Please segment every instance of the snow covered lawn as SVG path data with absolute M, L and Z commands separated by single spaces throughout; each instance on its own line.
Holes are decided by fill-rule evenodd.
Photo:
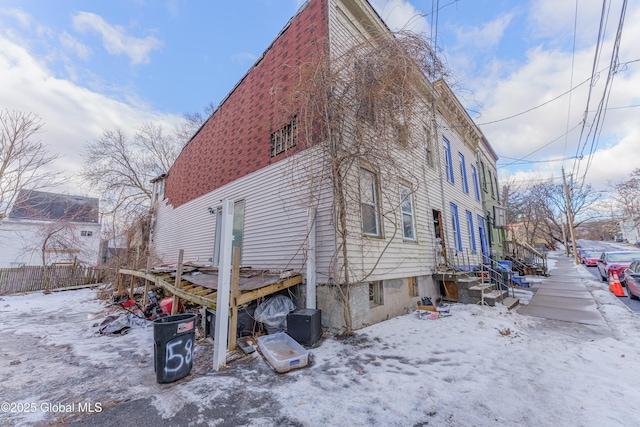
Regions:
M 153 366 L 153 327 L 137 329 L 124 336 L 97 336 L 97 325 L 109 313 L 92 290 L 1 297 L 0 306 L 0 397 L 21 412 L 0 413 L 0 425 L 119 425 L 390 426 L 632 426 L 640 420 L 640 320 L 610 294 L 602 284 L 583 276 L 608 324 L 605 328 L 536 319 L 498 308 L 453 304 L 450 316 L 433 320 L 419 319 L 415 312 L 362 329 L 348 339 L 327 339 L 314 351 L 310 367 L 277 375 L 257 353 L 219 373 L 208 373 L 207 367 L 195 367 L 190 377 L 172 384 L 156 384 Z M 199 361 L 212 361 L 213 352 L 201 346 Z

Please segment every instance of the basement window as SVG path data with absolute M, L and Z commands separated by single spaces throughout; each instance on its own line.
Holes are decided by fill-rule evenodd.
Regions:
M 295 115 L 288 124 L 271 134 L 270 141 L 270 156 L 273 157 L 286 151 L 297 145 L 298 133 L 297 118 Z
M 383 291 L 383 282 L 381 281 L 369 282 L 369 297 L 370 307 L 380 306 L 384 304 Z
M 84 237 L 91 237 L 93 234 L 93 232 L 91 231 L 82 230 L 81 232 L 81 236 Z
M 410 277 L 408 278 L 408 282 L 409 296 L 412 297 L 418 297 L 419 295 L 419 291 L 416 277 Z

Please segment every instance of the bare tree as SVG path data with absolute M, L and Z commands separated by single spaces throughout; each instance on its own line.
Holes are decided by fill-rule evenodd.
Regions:
M 8 210 L 14 202 L 19 190 L 27 188 L 34 190 L 45 188 L 55 184 L 59 181 L 60 173 L 51 171 L 50 166 L 60 156 L 48 154 L 44 145 L 37 135 L 42 132 L 43 123 L 37 115 L 20 111 L 0 110 L 0 219 L 6 216 Z
M 333 274 L 335 288 L 344 312 L 345 334 L 352 334 L 351 294 L 353 285 L 361 284 L 370 278 L 385 252 L 404 225 L 399 213 L 401 204 L 406 204 L 416 187 L 398 197 L 398 185 L 403 179 L 419 183 L 417 177 L 423 171 L 407 168 L 405 160 L 425 141 L 424 129 L 435 133 L 435 112 L 427 78 L 442 77 L 446 71 L 425 39 L 413 33 L 381 34 L 375 38 L 343 47 L 343 51 L 334 50 L 330 56 L 324 52 L 318 53 L 315 63 L 301 66 L 300 83 L 295 87 L 288 105 L 284 105 L 284 116 L 293 117 L 288 129 L 299 128 L 301 144 L 319 151 L 324 167 L 318 168 L 315 162 L 309 166 L 307 187 L 311 190 L 302 203 L 314 204 L 318 202 L 314 193 L 322 181 L 331 188 L 335 214 L 334 226 L 337 239 L 337 248 L 334 256 L 336 269 Z M 368 243 L 363 238 L 363 225 L 357 212 L 361 211 L 362 182 L 369 178 L 361 176 L 364 167 L 379 175 L 379 183 L 368 183 L 381 187 L 380 217 L 376 221 L 384 221 L 388 225 L 385 231 L 386 241 L 376 246 L 374 260 L 368 259 L 366 266 L 350 260 L 359 253 L 354 247 L 361 248 Z
M 87 224 L 98 225 L 98 219 L 97 204 L 92 203 L 90 199 L 78 201 L 75 197 L 51 193 L 22 191 L 16 203 L 14 208 L 22 218 L 34 220 L 27 229 L 22 230 L 22 240 L 26 243 L 22 249 L 25 255 L 37 255 L 41 264 L 45 288 L 45 293 L 49 293 L 51 284 L 50 268 L 53 263 L 80 263 L 91 264 L 95 263 L 95 250 L 91 246 L 93 234 L 93 226 L 89 231 L 85 228 Z
M 545 196 L 548 192 L 549 183 L 534 183 L 528 184 L 511 179 L 507 179 L 502 182 L 502 195 L 507 211 L 507 220 L 509 224 L 519 224 L 519 228 L 523 234 L 520 237 L 528 244 L 532 246 L 539 242 L 543 242 L 550 243 L 547 234 L 547 223 L 549 216 L 554 216 L 549 211 Z
M 636 227 L 640 227 L 640 168 L 636 168 L 630 175 L 630 179 L 616 184 L 612 184 L 612 196 L 616 203 L 619 211 L 623 219 L 632 223 Z
M 204 113 L 198 112 L 188 112 L 183 115 L 184 121 L 179 124 L 175 132 L 177 137 L 185 143 L 189 141 L 206 121 L 211 114 L 215 111 L 217 107 L 213 102 L 209 102 L 203 109 Z
M 553 183 L 552 180 L 540 182 L 536 180 L 529 184 L 516 181 L 512 179 L 503 181 L 503 199 L 507 208 L 508 223 L 519 223 L 524 233 L 523 237 L 526 243 L 533 246 L 543 242 L 553 247 L 559 242 L 563 241 L 562 227 L 568 223 L 567 218 L 568 212 L 566 200 L 562 184 Z M 592 185 L 586 184 L 581 185 L 570 179 L 567 183 L 571 203 L 572 218 L 575 230 L 586 222 L 599 219 L 595 206 L 602 198 L 601 193 L 593 191 Z
M 574 230 L 581 226 L 582 224 L 599 218 L 599 214 L 595 207 L 602 198 L 602 193 L 594 191 L 593 187 L 589 184 L 580 183 L 570 178 L 567 181 L 567 188 L 571 206 L 572 221 Z M 565 221 L 568 225 L 568 211 L 567 204 L 563 186 L 562 184 L 547 185 L 543 194 L 544 198 L 547 202 L 546 207 L 546 212 L 547 232 L 550 238 L 556 241 L 561 241 L 562 231 L 562 222 Z
M 104 130 L 101 137 L 85 145 L 85 158 L 82 176 L 89 185 L 102 194 L 105 212 L 111 215 L 115 212 L 125 213 L 147 211 L 152 194 L 151 180 L 169 169 L 179 152 L 181 144 L 174 135 L 166 133 L 160 124 L 144 123 L 130 137 L 123 129 Z
M 148 239 L 150 223 L 149 209 L 152 197 L 153 186 L 151 180 L 168 171 L 179 153 L 185 141 L 179 129 L 167 132 L 161 125 L 153 123 L 142 123 L 131 135 L 122 129 L 104 130 L 99 138 L 86 144 L 84 164 L 82 176 L 87 183 L 102 194 L 101 210 L 103 214 L 102 221 L 107 245 L 113 241 L 116 257 L 108 263 L 109 269 L 117 272 L 121 266 L 140 268 L 141 260 L 148 258 Z M 107 271 L 107 276 L 114 278 L 118 276 Z
M 51 281 L 49 274 L 49 269 L 52 259 L 57 259 L 56 255 L 63 254 L 73 255 L 75 259 L 84 252 L 83 245 L 79 238 L 79 231 L 76 224 L 69 221 L 61 220 L 46 223 L 41 225 L 37 233 L 40 240 L 39 252 L 41 260 L 43 272 L 43 277 L 45 286 L 44 293 L 50 293 Z

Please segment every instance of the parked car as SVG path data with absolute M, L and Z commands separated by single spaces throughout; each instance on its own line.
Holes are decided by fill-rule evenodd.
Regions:
M 597 266 L 597 262 L 600 257 L 602 253 L 601 251 L 587 251 L 582 255 L 582 259 L 581 262 L 587 266 Z
M 634 260 L 640 260 L 640 251 L 616 251 L 614 252 L 603 252 L 597 262 L 597 266 L 601 277 L 603 281 L 607 281 L 610 273 L 616 273 L 622 282 L 624 275 L 624 271 Z
M 598 252 L 598 258 L 602 252 L 603 251 L 598 251 L 592 248 L 581 248 L 579 249 L 578 250 L 578 257 L 581 263 L 584 263 L 585 254 L 588 252 L 594 252 L 594 251 Z
M 633 261 L 630 265 L 625 271 L 624 280 L 629 298 L 634 299 L 640 299 L 640 261 Z

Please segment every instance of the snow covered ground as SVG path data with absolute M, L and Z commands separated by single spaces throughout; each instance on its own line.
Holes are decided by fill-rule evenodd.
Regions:
M 581 266 L 576 266 L 575 273 L 584 278 L 608 326 L 596 327 L 527 317 L 501 308 L 466 305 L 452 305 L 451 316 L 433 320 L 419 319 L 415 312 L 365 328 L 348 339 L 326 339 L 314 352 L 311 366 L 277 375 L 256 352 L 219 373 L 207 372 L 214 354 L 210 348 L 200 347 L 192 375 L 174 384 L 156 384 L 153 366 L 153 328 L 137 329 L 125 336 L 102 336 L 97 334 L 97 325 L 109 312 L 90 290 L 2 297 L 0 304 L 0 398 L 15 412 L 0 412 L 0 425 L 130 425 L 301 426 L 627 426 L 640 425 L 640 320 Z

